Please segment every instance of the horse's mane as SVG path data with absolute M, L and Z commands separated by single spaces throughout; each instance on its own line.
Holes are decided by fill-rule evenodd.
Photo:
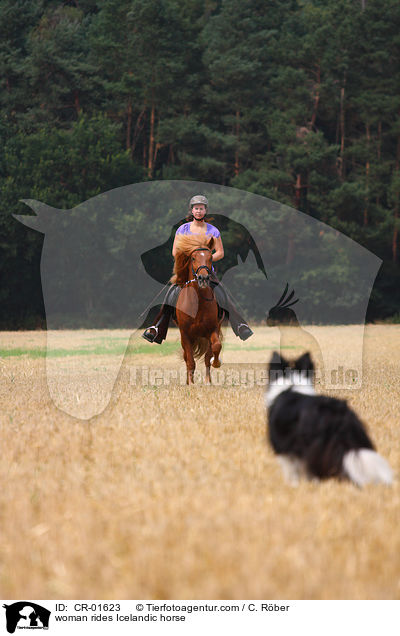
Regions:
M 214 237 L 211 236 L 207 237 L 203 235 L 182 235 L 177 236 L 176 247 L 177 251 L 173 270 L 173 274 L 170 280 L 171 284 L 176 284 L 182 286 L 188 281 L 187 270 L 192 252 L 196 249 L 201 248 L 207 248 L 212 250 L 214 246 Z

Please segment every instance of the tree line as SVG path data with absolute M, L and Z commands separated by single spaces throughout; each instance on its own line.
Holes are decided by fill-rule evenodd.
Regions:
M 295 207 L 341 231 L 383 259 L 368 311 L 369 320 L 400 316 L 399 280 L 400 108 L 400 5 L 397 0 L 143 0 L 0 0 L 0 265 L 2 273 L 0 328 L 25 328 L 44 324 L 39 267 L 43 237 L 18 224 L 11 215 L 27 213 L 20 198 L 38 199 L 58 208 L 71 208 L 93 196 L 116 187 L 147 180 L 184 179 L 217 183 L 253 192 Z

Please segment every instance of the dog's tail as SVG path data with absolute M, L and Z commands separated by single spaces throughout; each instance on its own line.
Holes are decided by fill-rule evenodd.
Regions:
M 393 482 L 393 473 L 387 461 L 376 452 L 372 450 L 363 448 L 347 452 L 343 458 L 343 468 L 345 473 L 349 478 L 353 482 L 360 487 L 370 483 L 383 483 L 389 485 Z

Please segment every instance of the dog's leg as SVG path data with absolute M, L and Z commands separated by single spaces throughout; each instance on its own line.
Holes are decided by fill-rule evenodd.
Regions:
M 278 455 L 278 460 L 280 464 L 285 478 L 288 483 L 293 486 L 298 486 L 300 479 L 306 477 L 306 472 L 305 465 L 303 461 L 297 458 L 286 455 Z

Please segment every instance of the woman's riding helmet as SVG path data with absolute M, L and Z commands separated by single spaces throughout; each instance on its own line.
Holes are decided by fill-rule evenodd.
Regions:
M 202 204 L 206 206 L 207 209 L 208 207 L 208 201 L 206 197 L 202 195 L 195 195 L 197 196 L 193 196 L 190 201 L 190 210 L 194 204 Z

